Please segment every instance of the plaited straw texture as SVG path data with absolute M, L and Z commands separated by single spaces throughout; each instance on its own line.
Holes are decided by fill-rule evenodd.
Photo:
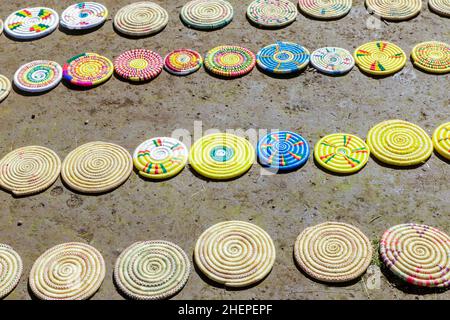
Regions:
M 450 121 L 439 126 L 434 132 L 432 138 L 433 144 L 435 149 L 440 155 L 449 160 L 450 160 Z
M 411 53 L 411 57 L 415 66 L 428 72 L 441 74 L 450 72 L 450 45 L 446 43 L 442 42 L 434 41 L 427 41 L 429 42 L 418 43 L 413 49 Z
M 9 79 L 3 75 L 0 75 L 0 102 L 4 100 L 9 94 L 11 90 L 11 83 Z
M 243 287 L 251 285 L 258 282 L 266 277 L 270 272 L 275 260 L 275 247 L 271 238 L 264 230 L 253 224 L 242 221 L 226 221 L 214 225 L 206 230 L 197 241 L 194 254 L 195 263 L 204 274 L 212 280 L 229 287 Z
M 222 133 L 205 135 L 194 143 L 190 151 L 189 161 L 193 169 L 202 175 L 211 179 L 224 180 L 234 178 L 240 176 L 249 170 L 255 160 L 255 151 L 252 145 L 244 138 L 232 134 Z
M 167 11 L 157 4 L 149 1 L 143 1 L 130 4 L 120 9 L 117 13 L 114 19 L 114 25 L 117 30 L 125 35 L 134 36 L 142 36 L 151 35 L 159 32 L 167 25 L 169 18 Z
M 114 61 L 114 67 L 117 74 L 123 78 L 132 81 L 136 81 L 136 82 L 149 80 L 155 78 L 162 72 L 163 66 L 163 61 L 161 56 L 156 52 L 146 49 L 133 49 L 135 50 L 130 50 L 123 53 Z
M 27 8 L 19 10 L 11 14 L 5 21 L 5 32 L 12 37 L 21 40 L 30 40 L 39 38 L 47 35 L 53 32 L 59 26 L 59 17 L 57 12 L 52 9 L 44 7 L 35 7 L 33 8 Z
M 111 143 L 97 141 L 84 144 L 71 152 L 65 159 L 62 166 L 62 178 L 69 187 L 77 191 L 84 193 L 100 193 L 109 191 L 119 186 L 128 179 L 131 173 L 133 166 L 132 158 L 128 151 L 121 146 Z
M 334 19 L 339 18 L 344 16 L 351 10 L 352 6 L 352 0 L 299 0 L 299 7 L 301 11 L 305 14 L 318 19 Z
M 6 297 L 17 285 L 20 279 L 22 274 L 23 266 L 22 260 L 18 253 L 11 247 L 4 244 L 0 244 L 0 299 Z
M 430 9 L 436 13 L 446 17 L 450 17 L 450 0 L 430 0 L 428 1 Z
M 67 29 L 78 30 L 83 30 L 97 27 L 98 26 L 105 22 L 108 16 L 108 11 L 106 7 L 102 4 L 94 2 L 81 2 L 70 6 L 62 13 L 61 18 L 61 25 Z
M 101 254 L 93 247 L 83 243 L 72 242 L 58 245 L 48 250 L 36 260 L 31 270 L 29 280 L 29 284 L 32 291 L 37 298 L 44 300 L 84 300 L 89 298 L 100 288 L 105 276 L 105 263 Z
M 431 156 L 433 149 L 432 141 L 428 135 L 423 129 L 416 125 L 402 120 L 387 120 L 376 125 L 368 131 L 367 142 L 373 155 L 379 160 L 385 163 L 396 166 L 410 166 L 424 163 Z
M 50 187 L 57 179 L 61 170 L 61 163 L 60 159 L 56 153 L 49 149 L 41 146 L 25 146 L 17 149 L 9 153 L 0 160 L 0 169 L 2 173 L 0 176 L 0 183 L 1 187 L 11 192 L 17 196 L 24 196 L 38 193 Z
M 420 13 L 422 6 L 422 0 L 366 0 L 366 6 L 369 12 L 377 15 L 384 19 L 394 21 L 398 21 L 407 20 L 414 17 Z
M 247 16 L 251 21 L 260 26 L 269 28 L 272 27 L 280 27 L 285 26 L 291 23 L 296 20 L 298 13 L 296 6 L 291 2 L 287 0 L 255 0 L 248 6 L 247 11 Z
M 256 58 L 254 53 L 244 47 L 236 46 L 230 46 L 226 45 L 216 47 L 208 51 L 205 57 L 205 67 L 212 73 L 224 77 L 238 77 L 249 73 L 254 67 L 256 63 Z
M 57 62 L 45 60 L 39 60 L 30 62 L 20 67 L 16 72 L 14 76 L 14 83 L 20 90 L 33 93 L 51 90 L 59 84 L 62 78 L 62 67 Z
M 310 54 L 307 49 L 299 44 L 288 42 L 284 42 L 278 41 L 277 43 L 269 45 L 260 49 L 256 56 L 258 66 L 266 72 L 278 74 L 287 74 L 294 73 L 306 68 L 310 60 Z
M 359 277 L 364 273 L 370 264 L 372 259 L 372 248 L 369 239 L 357 228 L 348 224 L 337 222 L 327 222 L 305 229 L 296 240 L 294 248 L 294 255 L 297 262 L 302 269 L 310 276 L 320 281 L 337 283 L 350 281 Z
M 376 75 L 390 75 L 402 69 L 406 63 L 406 55 L 402 49 L 394 44 L 384 41 L 374 41 L 362 45 L 355 50 L 354 55 L 355 62 L 361 70 L 369 74 Z
M 170 73 L 177 75 L 187 75 L 192 73 L 200 69 L 203 64 L 203 59 L 201 55 L 196 51 L 189 49 L 178 49 L 171 52 L 165 57 L 164 62 L 165 69 Z
M 311 55 L 311 62 L 312 66 L 321 72 L 327 74 L 335 75 L 339 75 L 347 73 L 354 67 L 355 61 L 353 57 L 350 52 L 345 49 L 336 47 L 325 47 L 315 50 Z
M 187 3 L 182 7 L 180 16 L 183 22 L 189 27 L 202 30 L 210 30 L 220 28 L 230 23 L 233 18 L 234 12 L 232 5 L 228 1 L 222 0 L 194 0 Z
M 115 264 L 114 277 L 116 283 L 120 290 L 130 298 L 140 300 L 158 300 L 167 298 L 172 296 L 181 290 L 188 280 L 191 268 L 188 257 L 184 251 L 177 245 L 167 241 L 157 240 L 159 241 L 150 241 L 136 242 L 121 253 Z
M 106 82 L 112 75 L 114 71 L 113 63 L 107 58 L 95 53 L 83 53 L 73 57 L 64 64 L 63 71 L 63 75 L 64 79 L 74 85 L 86 87 L 92 87 Z
M 380 242 L 380 253 L 383 263 L 398 277 L 412 285 L 430 287 L 437 287 L 442 288 L 450 286 L 450 237 L 443 232 L 430 226 L 409 223 L 394 226 L 388 229 L 383 235 Z

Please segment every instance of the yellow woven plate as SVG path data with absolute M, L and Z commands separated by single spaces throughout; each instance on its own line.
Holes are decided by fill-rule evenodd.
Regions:
M 446 122 L 448 123 L 445 123 L 440 126 L 434 131 L 432 139 L 435 150 L 446 159 L 450 160 L 450 122 Z
M 190 153 L 190 164 L 195 171 L 206 177 L 213 179 L 222 180 L 231 179 L 240 176 L 250 169 L 255 160 L 255 151 L 252 145 L 245 139 L 232 134 L 222 133 L 217 133 L 204 136 L 193 144 Z
M 417 125 L 401 120 L 389 120 L 380 123 L 370 129 L 367 138 L 367 143 L 372 153 L 376 158 L 385 163 L 396 166 L 409 166 L 421 164 L 425 162 L 431 156 L 433 149 L 432 141 L 425 131 Z
M 0 244 L 0 300 L 7 296 L 17 285 L 21 277 L 23 269 L 23 265 L 22 260 L 18 253 L 11 247 L 5 244 Z
M 411 53 L 411 57 L 415 66 L 426 71 L 433 73 L 441 74 L 446 73 L 450 71 L 450 45 L 446 43 L 442 42 L 434 41 L 430 41 L 417 44 L 413 49 Z
M 400 70 L 405 66 L 407 58 L 403 50 L 399 47 L 392 43 L 384 41 L 374 41 L 362 45 L 355 50 L 354 55 L 355 62 L 362 71 L 374 75 L 390 75 Z
M 2 75 L 0 75 L 0 102 L 4 100 L 9 94 L 11 90 L 11 84 L 10 80 L 6 77 Z
M 318 19 L 336 19 L 345 16 L 351 10 L 352 6 L 352 0 L 298 0 L 299 10 L 308 15 Z
M 356 136 L 349 134 L 341 133 L 337 133 L 326 136 L 317 142 L 314 149 L 314 157 L 319 164 L 330 171 L 338 173 L 353 173 L 362 169 L 368 161 L 370 153 L 369 148 L 363 140 Z
M 366 5 L 369 13 L 373 13 L 377 15 L 386 20 L 397 21 L 407 20 L 412 18 L 419 14 L 421 10 L 422 6 L 422 0 L 366 0 Z

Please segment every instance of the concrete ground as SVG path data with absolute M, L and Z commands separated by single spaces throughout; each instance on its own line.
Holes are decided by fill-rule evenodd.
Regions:
M 400 170 L 380 165 L 372 159 L 359 174 L 342 177 L 323 172 L 311 159 L 302 169 L 292 173 L 272 176 L 261 175 L 258 163 L 240 179 L 227 182 L 210 182 L 195 176 L 188 167 L 177 178 L 157 183 L 141 179 L 134 172 L 126 183 L 113 192 L 98 196 L 84 196 L 68 190 L 59 179 L 49 190 L 38 195 L 18 199 L 5 192 L 0 191 L 0 243 L 11 244 L 24 260 L 24 274 L 18 286 L 6 299 L 31 299 L 27 286 L 27 277 L 34 261 L 49 247 L 68 241 L 83 241 L 95 246 L 104 256 L 107 267 L 107 277 L 93 299 L 121 299 L 112 282 L 113 265 L 120 252 L 133 242 L 141 240 L 164 239 L 178 243 L 191 257 L 197 237 L 208 227 L 223 220 L 238 219 L 253 222 L 267 231 L 275 242 L 278 257 L 270 275 L 258 285 L 244 290 L 229 291 L 207 282 L 194 270 L 188 284 L 174 299 L 450 299 L 450 292 L 415 290 L 398 281 L 388 273 L 382 273 L 378 289 L 368 283 L 377 276 L 364 276 L 361 281 L 341 286 L 327 285 L 315 282 L 300 272 L 294 264 L 292 252 L 294 240 L 304 228 L 329 220 L 335 220 L 355 224 L 372 240 L 377 240 L 389 226 L 407 222 L 426 223 L 450 233 L 450 202 L 449 163 L 433 155 L 427 163 L 415 169 Z M 295 78 L 279 79 L 268 76 L 256 69 L 243 78 L 227 81 L 212 77 L 202 70 L 187 77 L 177 77 L 164 72 L 152 82 L 133 86 L 114 77 L 105 84 L 87 91 L 69 89 L 62 83 L 49 93 L 32 97 L 14 91 L 0 106 L 0 156 L 18 147 L 35 144 L 50 147 L 63 159 L 71 150 L 86 142 L 97 140 L 118 143 L 132 152 L 139 143 L 150 137 L 169 135 L 176 129 L 182 128 L 193 132 L 194 121 L 202 121 L 203 129 L 286 129 L 301 133 L 312 145 L 324 135 L 341 131 L 356 134 L 364 138 L 371 127 L 381 121 L 396 118 L 414 122 L 431 134 L 438 125 L 449 120 L 449 75 L 435 76 L 416 70 L 409 60 L 406 67 L 395 76 L 379 79 L 368 77 L 355 68 L 347 76 L 335 78 L 319 74 L 310 68 Z M 372 24 L 361 0 L 354 1 L 353 11 L 343 19 L 327 22 L 312 20 L 300 14 L 293 24 L 280 30 L 261 30 L 250 25 L 245 16 L 247 1 L 230 0 L 236 11 L 231 24 L 220 30 L 209 32 L 191 30 L 184 26 L 178 16 L 184 1 L 155 1 L 169 11 L 170 21 L 165 30 L 154 36 L 138 39 L 129 39 L 116 34 L 110 19 L 97 31 L 81 35 L 69 35 L 59 30 L 40 40 L 29 42 L 18 42 L 1 35 L 0 40 L 0 73 L 11 78 L 21 64 L 38 59 L 50 59 L 61 63 L 80 52 L 95 52 L 113 59 L 128 48 L 149 48 L 163 55 L 176 48 L 189 47 L 203 53 L 220 44 L 243 45 L 256 52 L 262 47 L 278 40 L 298 42 L 311 50 L 325 46 L 340 46 L 352 51 L 361 44 L 376 39 L 389 40 L 401 46 L 408 55 L 416 43 L 428 40 L 450 41 L 450 20 L 430 12 L 425 1 L 421 14 L 413 20 L 397 23 Z M 1 2 L 0 15 L 4 20 L 13 11 L 22 7 L 46 4 L 61 13 L 70 1 L 32 1 L 13 0 Z M 109 8 L 111 17 L 131 0 L 101 0 Z

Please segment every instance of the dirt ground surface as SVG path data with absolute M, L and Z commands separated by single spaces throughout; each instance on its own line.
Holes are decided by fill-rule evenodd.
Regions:
M 372 158 L 361 172 L 348 176 L 338 176 L 322 171 L 311 159 L 301 170 L 287 174 L 263 176 L 257 163 L 241 178 L 226 182 L 211 182 L 196 176 L 188 166 L 177 178 L 157 183 L 142 179 L 134 172 L 127 182 L 113 192 L 98 196 L 79 195 L 65 187 L 60 179 L 47 191 L 31 197 L 15 198 L 6 192 L 0 191 L 0 242 L 13 246 L 23 258 L 24 274 L 18 286 L 6 299 L 31 299 L 27 282 L 32 263 L 47 249 L 62 242 L 77 241 L 90 243 L 104 255 L 107 268 L 106 280 L 92 299 L 122 299 L 112 281 L 113 265 L 120 252 L 135 241 L 163 239 L 178 243 L 192 257 L 195 241 L 207 227 L 225 220 L 238 219 L 254 223 L 266 230 L 274 240 L 277 252 L 276 262 L 270 275 L 258 285 L 242 290 L 228 290 L 207 281 L 194 269 L 185 288 L 173 299 L 450 299 L 450 293 L 415 289 L 405 285 L 387 272 L 382 272 L 379 288 L 368 287 L 368 275 L 353 283 L 338 286 L 319 283 L 307 277 L 296 267 L 293 257 L 293 242 L 304 228 L 329 220 L 355 224 L 372 240 L 377 240 L 388 227 L 405 222 L 425 223 L 450 233 L 450 200 L 449 163 L 434 154 L 427 163 L 417 168 L 401 170 L 379 164 Z M 332 77 L 320 74 L 310 68 L 296 77 L 288 79 L 273 78 L 255 69 L 248 76 L 228 81 L 213 77 L 203 70 L 186 77 L 177 77 L 164 72 L 152 82 L 135 86 L 113 77 L 105 84 L 89 90 L 73 90 L 62 84 L 46 94 L 30 96 L 14 91 L 0 106 L 0 156 L 23 145 L 42 145 L 51 148 L 63 159 L 71 150 L 84 143 L 96 140 L 118 143 L 132 152 L 137 145 L 150 137 L 171 135 L 175 129 L 193 130 L 195 121 L 202 121 L 203 129 L 284 129 L 298 132 L 307 138 L 311 146 L 324 135 L 337 132 L 349 132 L 364 138 L 371 127 L 384 120 L 399 118 L 418 124 L 430 134 L 440 124 L 449 121 L 449 75 L 435 76 L 416 70 L 409 60 L 402 72 L 386 78 L 375 79 L 362 74 L 356 67 L 345 77 Z M 362 0 L 356 0 L 350 14 L 337 21 L 316 21 L 299 14 L 296 22 L 283 29 L 263 30 L 250 25 L 245 14 L 249 1 L 230 0 L 236 12 L 231 24 L 220 30 L 209 32 L 195 31 L 184 26 L 178 17 L 184 1 L 155 1 L 170 12 L 169 25 L 157 35 L 138 39 L 125 38 L 114 31 L 111 17 L 131 0 L 101 0 L 110 9 L 110 17 L 103 27 L 93 32 L 80 35 L 70 35 L 58 30 L 39 41 L 17 42 L 4 35 L 0 37 L 0 73 L 11 78 L 20 65 L 33 60 L 48 59 L 63 63 L 74 55 L 84 52 L 96 52 L 112 59 L 128 49 L 149 48 L 165 56 L 170 50 L 185 47 L 204 53 L 220 44 L 242 45 L 256 53 L 263 46 L 282 40 L 299 43 L 312 50 L 325 46 L 341 46 L 351 51 L 365 42 L 382 39 L 397 43 L 408 55 L 415 44 L 429 40 L 450 41 L 450 20 L 431 13 L 425 2 L 419 17 L 400 23 L 382 23 L 374 30 Z M 12 12 L 22 7 L 44 5 L 62 12 L 71 1 L 15 1 L 1 1 L 0 15 L 4 20 Z

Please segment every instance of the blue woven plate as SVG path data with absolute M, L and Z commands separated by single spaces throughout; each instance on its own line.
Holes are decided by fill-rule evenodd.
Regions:
M 308 50 L 301 45 L 289 42 L 277 42 L 277 43 L 269 45 L 261 49 L 257 54 L 257 63 L 260 68 L 270 73 L 283 74 L 295 73 L 305 68 L 308 64 L 310 60 L 310 54 Z

